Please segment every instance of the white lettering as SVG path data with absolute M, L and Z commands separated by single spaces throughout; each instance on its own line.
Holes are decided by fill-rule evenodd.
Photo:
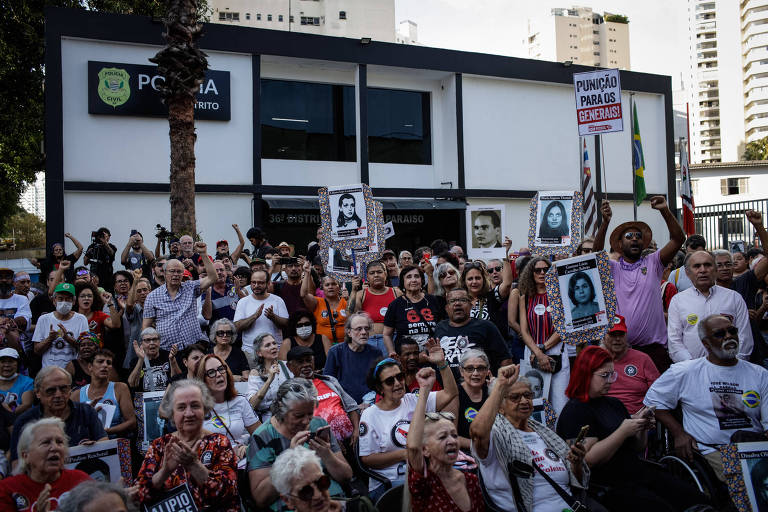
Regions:
M 138 90 L 142 90 L 143 86 L 149 84 L 150 80 L 150 79 L 149 75 L 143 74 L 139 74 L 138 77 Z
M 213 79 L 209 79 L 205 87 L 205 89 L 203 92 L 203 85 L 201 82 L 200 87 L 200 92 L 203 94 L 209 94 L 209 92 L 213 91 L 213 94 L 217 95 L 219 94 L 214 81 Z
M 157 80 L 161 80 L 163 82 L 165 81 L 164 77 L 157 75 L 156 75 L 152 77 L 151 81 L 151 85 L 153 89 L 157 91 L 159 89 L 156 83 Z

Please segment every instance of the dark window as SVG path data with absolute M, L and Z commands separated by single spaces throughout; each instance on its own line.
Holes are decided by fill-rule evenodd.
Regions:
M 261 19 L 261 15 L 262 14 L 258 13 L 257 12 L 256 19 L 260 21 Z
M 251 17 L 250 13 L 246 13 L 246 20 L 250 20 L 251 18 Z
M 289 18 L 289 23 L 294 23 L 294 17 L 292 14 Z
M 284 20 L 284 18 L 282 14 L 280 15 L 278 15 L 278 20 L 279 22 L 283 22 Z
M 430 93 L 424 92 L 368 88 L 368 127 L 369 161 L 381 163 L 419 164 L 426 165 L 431 164 Z
M 318 17 L 314 17 L 313 20 L 313 24 L 317 26 L 321 25 L 320 24 L 320 18 Z
M 222 12 L 220 12 L 219 15 L 219 20 L 222 21 L 226 20 L 226 13 Z
M 344 20 L 348 19 L 347 18 L 347 16 L 346 11 L 339 11 L 339 19 Z
M 726 178 L 720 180 L 721 186 L 721 195 L 731 195 L 747 193 L 748 191 L 748 178 Z
M 261 108 L 262 158 L 279 159 L 341 161 L 356 161 L 355 90 L 353 86 L 349 86 L 264 79 L 261 82 Z
M 308 24 L 308 18 L 303 16 L 301 18 L 301 25 L 306 25 Z M 310 22 L 311 20 L 311 18 L 309 18 Z
M 273 15 L 269 14 L 267 16 L 267 21 L 271 21 L 270 22 L 272 21 L 272 16 Z
M 239 21 L 239 13 L 232 13 L 232 17 L 233 21 Z

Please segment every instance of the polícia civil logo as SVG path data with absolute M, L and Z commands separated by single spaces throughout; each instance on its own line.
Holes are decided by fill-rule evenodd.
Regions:
M 97 91 L 99 96 L 103 102 L 115 108 L 127 102 L 130 96 L 129 80 L 130 76 L 124 69 L 112 68 L 102 68 L 98 74 L 98 87 Z

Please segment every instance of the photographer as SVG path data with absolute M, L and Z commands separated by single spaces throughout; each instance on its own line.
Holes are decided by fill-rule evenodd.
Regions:
M 112 284 L 113 264 L 117 247 L 110 243 L 111 233 L 106 227 L 100 227 L 96 232 L 92 232 L 92 242 L 86 250 L 84 258 L 85 265 L 90 265 L 90 273 L 98 277 L 100 286 L 108 290 L 112 290 Z
M 132 271 L 138 269 L 142 269 L 142 274 L 146 277 L 150 276 L 151 266 L 155 258 L 151 251 L 143 244 L 143 235 L 135 229 L 131 231 L 131 234 L 121 255 L 121 262 L 127 271 Z

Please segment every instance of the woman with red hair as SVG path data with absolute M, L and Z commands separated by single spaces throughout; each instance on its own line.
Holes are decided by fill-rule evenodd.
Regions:
M 641 462 L 639 454 L 645 447 L 647 439 L 646 431 L 655 426 L 654 410 L 645 408 L 630 416 L 621 400 L 606 395 L 617 378 L 611 354 L 601 347 L 588 346 L 578 355 L 572 368 L 566 394 L 569 400 L 563 409 L 557 424 L 557 433 L 565 440 L 576 438 L 583 426 L 590 426 L 585 441 L 586 455 L 585 459 L 591 470 L 591 482 L 609 490 L 595 498 L 609 510 L 638 511 L 682 511 L 694 505 L 708 503 L 706 497 L 691 486 L 652 466 Z

